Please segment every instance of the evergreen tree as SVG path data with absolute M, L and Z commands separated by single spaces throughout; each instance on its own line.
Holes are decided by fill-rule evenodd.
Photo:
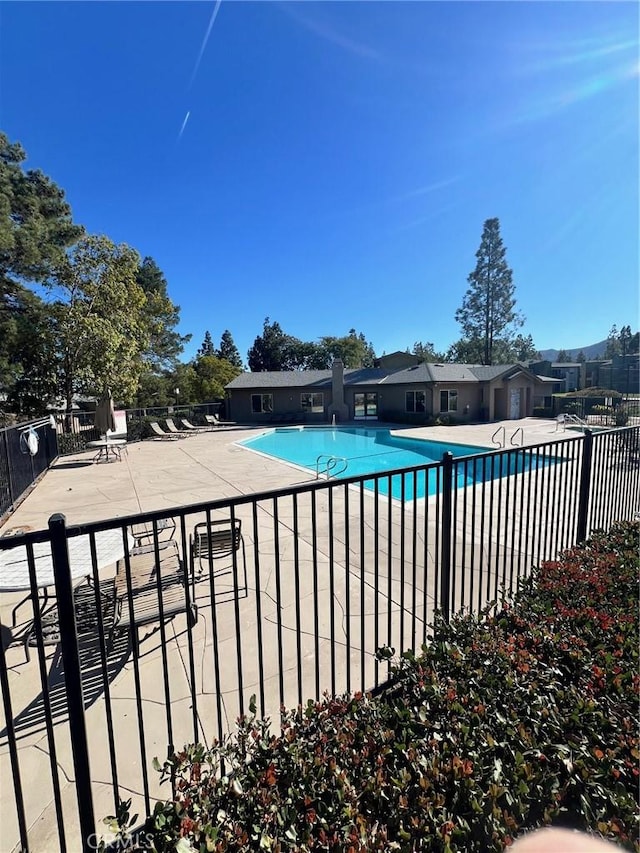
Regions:
M 324 359 L 320 357 L 315 360 L 320 361 L 324 360 L 322 367 L 329 367 L 335 359 L 340 359 L 347 368 L 372 367 L 376 356 L 372 344 L 367 341 L 363 333 L 358 333 L 352 327 L 348 335 L 340 337 L 328 336 L 321 336 L 319 346 L 324 355 Z
M 618 354 L 619 352 L 618 330 L 616 325 L 614 324 L 611 328 L 608 335 L 606 349 L 604 354 L 604 358 L 609 359 Z
M 298 341 L 285 334 L 277 322 L 270 323 L 269 317 L 265 317 L 262 335 L 257 336 L 247 355 L 249 368 L 253 372 L 292 370 L 298 367 L 297 360 L 294 362 L 296 346 L 292 348 L 292 343 Z
M 493 363 L 495 345 L 500 341 L 508 341 L 512 336 L 514 328 L 523 324 L 523 319 L 515 310 L 514 286 L 512 278 L 512 272 L 505 260 L 506 251 L 500 233 L 500 224 L 497 218 L 485 220 L 480 246 L 476 254 L 477 261 L 475 269 L 468 277 L 469 287 L 464 297 L 462 305 L 456 312 L 455 317 L 462 327 L 464 338 L 470 342 L 481 342 L 482 364 L 489 365 Z
M 50 311 L 46 303 L 39 297 L 26 288 L 17 285 L 12 294 L 3 304 L 8 310 L 6 323 L 0 323 L 2 330 L 0 337 L 0 391 L 4 392 L 11 411 L 26 415 L 43 414 L 47 403 L 56 397 L 58 360 Z
M 605 358 L 609 359 L 619 355 L 625 356 L 629 354 L 638 352 L 639 333 L 632 333 L 630 325 L 622 326 L 619 331 L 614 323 L 609 333 L 607 340 L 607 345 L 604 356 Z
M 62 190 L 39 170 L 22 171 L 22 164 L 27 157 L 19 143 L 9 143 L 7 136 L 0 132 L 0 283 L 4 289 L 21 282 L 42 282 L 63 259 L 66 249 L 82 236 L 84 229 L 72 222 L 71 211 Z
M 6 395 L 12 407 L 21 412 L 41 412 L 54 392 L 56 361 L 51 345 L 49 310 L 44 301 L 24 285 L 43 283 L 62 262 L 66 249 L 81 237 L 84 228 L 73 223 L 70 207 L 66 201 L 62 190 L 40 171 L 22 169 L 27 155 L 18 143 L 10 143 L 6 135 L 0 132 L 0 393 Z
M 364 333 L 360 333 L 358 337 L 359 341 L 363 348 L 362 367 L 373 367 L 376 359 L 376 354 L 373 346 L 371 342 L 366 341 Z
M 576 362 L 581 363 L 585 363 L 586 359 L 585 355 L 582 349 L 577 355 L 576 360 Z
M 566 350 L 562 349 L 558 353 L 556 359 L 556 363 L 567 363 L 571 361 L 569 354 Z
M 631 350 L 630 349 L 632 337 L 631 327 L 629 325 L 625 325 L 620 330 L 618 337 L 620 353 L 624 358 Z
M 143 355 L 145 364 L 153 373 L 174 368 L 185 344 L 191 339 L 191 335 L 182 336 L 176 330 L 180 317 L 180 307 L 172 302 L 167 291 L 167 283 L 163 273 L 152 258 L 145 257 L 139 267 L 136 276 L 137 283 L 147 297 L 143 309 L 143 317 L 148 327 L 149 343 Z
M 216 354 L 211 335 L 207 329 L 202 343 L 196 354 L 196 358 L 207 356 L 215 356 Z
M 422 342 L 417 340 L 413 345 L 412 354 L 416 356 L 423 362 L 440 362 L 446 359 L 445 355 L 436 351 L 433 343 L 429 341 Z
M 224 359 L 236 368 L 242 371 L 243 367 L 242 359 L 229 330 L 225 330 L 221 337 L 220 348 L 217 354 L 219 358 Z
M 512 361 L 523 362 L 534 360 L 538 360 L 541 358 L 540 353 L 535 346 L 531 335 L 524 336 L 519 334 L 508 343 L 505 363 L 511 363 Z
M 519 334 L 512 339 L 498 339 L 494 341 L 492 357 L 492 363 L 497 365 L 536 360 L 540 358 L 540 354 L 535 347 L 531 335 L 524 336 Z M 483 340 L 476 338 L 470 340 L 462 339 L 456 342 L 449 348 L 445 358 L 439 359 L 444 361 L 462 364 L 483 364 L 484 352 Z

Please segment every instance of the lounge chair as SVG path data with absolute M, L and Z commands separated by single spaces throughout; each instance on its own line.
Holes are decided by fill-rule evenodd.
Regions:
M 155 436 L 154 440 L 158 440 L 158 438 L 164 440 L 178 440 L 180 435 L 176 435 L 166 432 L 159 426 L 158 422 L 150 422 L 149 426 Z
M 231 425 L 235 425 L 235 422 L 227 421 L 221 421 L 216 413 L 212 415 L 206 415 L 204 416 L 207 422 L 217 427 L 222 426 Z
M 196 426 L 192 424 L 189 420 L 185 418 L 181 418 L 180 420 L 184 428 L 194 434 L 207 431 L 212 431 L 213 427 L 211 426 Z
M 133 555 L 155 553 L 157 547 L 158 552 L 170 549 L 178 553 L 178 545 L 175 539 L 176 523 L 172 517 L 158 519 L 155 523 L 155 534 L 153 522 L 146 522 L 130 526 L 130 531 L 134 544 L 130 552 Z
M 233 592 L 242 590 L 247 591 L 247 578 L 246 557 L 244 541 L 241 531 L 241 519 L 221 519 L 196 524 L 190 540 L 190 546 L 192 569 L 194 581 L 210 577 L 210 573 L 217 575 L 234 574 Z M 214 561 L 221 558 L 231 556 L 232 563 L 215 572 Z M 243 578 L 242 585 L 238 576 L 238 553 L 242 550 Z
M 191 627 L 196 623 L 198 614 L 192 577 L 187 576 L 176 552 L 172 550 L 166 557 L 162 557 L 156 565 L 155 554 L 141 554 L 129 557 L 130 585 L 127 580 L 125 560 L 118 561 L 115 582 L 115 611 L 110 637 L 112 647 L 115 634 L 125 630 L 130 632 L 133 649 L 137 655 L 140 641 L 138 631 L 140 627 L 168 621 L 185 612 Z M 150 633 L 159 630 L 159 623 Z
M 165 422 L 170 433 L 180 438 L 184 438 L 189 437 L 190 433 L 178 430 L 175 423 L 172 418 L 166 418 Z

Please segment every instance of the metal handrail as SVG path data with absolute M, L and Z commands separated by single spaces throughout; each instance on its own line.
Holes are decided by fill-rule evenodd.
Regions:
M 574 424 L 583 428 L 583 429 L 588 427 L 588 423 L 577 415 L 570 413 L 562 413 L 556 417 L 556 433 L 561 424 L 564 432 L 567 424 Z
M 321 473 L 325 474 L 328 480 L 331 476 L 336 476 L 344 472 L 348 466 L 348 460 L 344 457 L 334 456 L 330 454 L 320 454 L 316 460 L 316 479 L 319 479 Z M 327 461 L 321 472 L 320 468 L 323 460 Z M 339 464 L 342 463 L 342 467 L 336 470 Z
M 523 428 L 519 426 L 510 437 L 510 444 L 514 446 L 523 446 L 524 439 Z M 515 439 L 519 432 L 520 436 L 520 444 L 518 445 Z
M 565 423 L 569 422 L 585 427 L 587 426 L 587 422 L 585 420 L 574 414 L 565 414 Z
M 506 443 L 506 432 L 504 426 L 499 426 L 496 430 L 492 436 L 492 443 L 497 445 L 499 448 L 503 448 Z M 502 432 L 502 441 L 495 439 Z

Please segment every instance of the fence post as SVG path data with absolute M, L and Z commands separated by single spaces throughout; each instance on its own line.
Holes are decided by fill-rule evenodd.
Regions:
M 590 493 L 592 461 L 593 447 L 593 434 L 591 430 L 585 429 L 584 434 L 582 462 L 580 476 L 578 509 L 577 532 L 577 543 L 584 542 L 587 537 L 587 522 Z
M 10 502 L 9 507 L 3 508 L 3 511 L 8 508 L 12 508 L 16 499 L 12 478 L 12 467 L 11 456 L 9 452 L 8 434 L 8 430 L 3 430 L 2 434 L 7 467 L 7 471 L 9 499 Z
M 73 590 L 68 553 L 65 515 L 55 514 L 50 517 L 48 524 L 51 537 L 51 543 L 65 684 L 76 788 L 83 853 L 92 851 L 91 840 L 95 835 L 95 822 L 91 786 L 81 669 L 78 645 Z
M 440 609 L 446 622 L 450 621 L 451 556 L 452 514 L 453 455 L 449 452 L 444 452 L 442 460 L 442 504 L 441 527 L 441 573 L 440 596 Z

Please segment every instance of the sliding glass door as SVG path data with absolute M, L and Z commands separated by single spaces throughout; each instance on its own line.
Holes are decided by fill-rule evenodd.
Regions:
M 354 419 L 377 419 L 377 403 L 378 395 L 374 392 L 367 392 L 361 393 L 359 392 L 354 394 Z

